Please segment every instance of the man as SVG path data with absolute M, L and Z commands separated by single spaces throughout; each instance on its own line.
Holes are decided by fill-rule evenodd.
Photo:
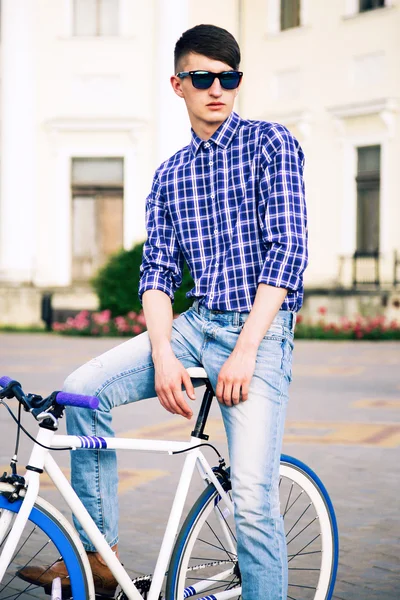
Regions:
M 116 406 L 156 395 L 166 410 L 190 419 L 193 413 L 181 389 L 193 400 L 194 390 L 186 368 L 204 365 L 220 404 L 229 446 L 243 600 L 286 600 L 287 588 L 287 563 L 285 535 L 279 508 L 278 473 L 288 389 L 291 378 L 291 357 L 295 314 L 302 305 L 303 292 L 302 275 L 307 263 L 307 240 L 303 177 L 303 153 L 298 143 L 285 127 L 275 123 L 242 120 L 232 109 L 243 75 L 239 72 L 240 50 L 235 40 L 226 30 L 210 25 L 200 25 L 183 33 L 175 47 L 175 74 L 170 80 L 175 93 L 185 101 L 192 128 L 192 142 L 158 167 L 147 202 L 146 217 L 148 237 L 143 254 L 140 289 L 148 332 L 128 341 L 77 370 L 65 381 L 67 391 L 98 395 L 101 404 L 95 413 L 76 408 L 68 411 L 68 433 L 78 435 L 112 436 L 110 409 Z M 117 475 L 115 452 L 99 453 L 72 453 L 72 484 L 109 543 L 116 550 L 118 538 Z M 174 293 L 181 283 L 184 259 L 194 279 L 193 307 L 173 321 L 172 304 Z M 107 591 L 115 589 L 116 582 L 82 530 L 78 528 L 90 560 L 97 588 Z M 59 562 L 41 581 L 62 572 L 63 564 Z

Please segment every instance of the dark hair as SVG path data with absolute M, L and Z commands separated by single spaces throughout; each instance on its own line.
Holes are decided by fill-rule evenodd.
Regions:
M 178 70 L 178 66 L 182 58 L 191 53 L 196 53 L 227 64 L 234 70 L 238 70 L 240 63 L 240 51 L 239 46 L 233 35 L 226 30 L 217 26 L 201 24 L 194 27 L 184 32 L 176 44 L 174 53 L 175 69 L 175 74 Z

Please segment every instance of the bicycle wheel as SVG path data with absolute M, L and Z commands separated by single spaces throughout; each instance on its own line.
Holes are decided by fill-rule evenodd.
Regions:
M 14 555 L 0 584 L 0 600 L 6 600 L 44 598 L 51 590 L 25 582 L 16 575 L 17 571 L 27 565 L 38 563 L 51 566 L 61 557 L 66 564 L 70 581 L 70 588 L 63 590 L 63 598 L 73 598 L 77 600 L 94 599 L 93 585 L 89 568 L 85 563 L 85 553 L 73 529 L 66 519 L 53 507 L 41 498 L 37 498 L 23 533 L 19 541 Z M 7 492 L 13 489 L 10 485 L 0 483 L 0 527 L 4 531 L 0 541 L 0 553 L 3 548 L 21 504 L 21 500 L 10 503 L 7 498 Z
M 338 535 L 335 515 L 332 504 L 325 488 L 315 473 L 303 463 L 289 456 L 282 455 L 280 471 L 280 495 L 281 511 L 284 517 L 288 554 L 289 581 L 288 600 L 329 600 L 332 596 L 336 575 L 338 559 Z M 224 600 L 241 598 L 240 575 L 237 559 L 234 521 L 233 516 L 224 504 L 213 485 L 209 485 L 200 496 L 187 517 L 178 536 L 171 559 L 167 582 L 166 600 L 180 600 L 188 598 L 207 600 Z

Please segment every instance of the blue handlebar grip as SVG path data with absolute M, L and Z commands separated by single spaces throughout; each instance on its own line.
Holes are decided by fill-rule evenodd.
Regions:
M 0 378 L 0 386 L 4 388 L 12 381 L 13 381 L 12 378 L 5 376 L 4 376 Z
M 98 408 L 99 402 L 99 397 L 81 395 L 65 392 L 58 392 L 56 399 L 57 404 L 68 406 L 73 406 L 91 409 L 94 410 Z

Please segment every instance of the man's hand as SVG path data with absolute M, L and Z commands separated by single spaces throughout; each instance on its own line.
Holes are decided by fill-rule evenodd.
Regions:
M 155 390 L 162 406 L 169 412 L 173 414 L 179 414 L 188 419 L 192 418 L 193 413 L 184 398 L 182 390 L 182 384 L 183 384 L 187 394 L 192 400 L 195 400 L 195 392 L 190 377 L 180 361 L 176 358 L 172 350 L 166 351 L 158 358 L 154 359 L 155 373 Z
M 241 401 L 245 402 L 248 398 L 249 387 L 255 368 L 256 356 L 256 352 L 243 352 L 235 348 L 230 356 L 224 364 L 219 374 L 216 391 L 216 395 L 219 402 L 229 406 L 236 405 Z

